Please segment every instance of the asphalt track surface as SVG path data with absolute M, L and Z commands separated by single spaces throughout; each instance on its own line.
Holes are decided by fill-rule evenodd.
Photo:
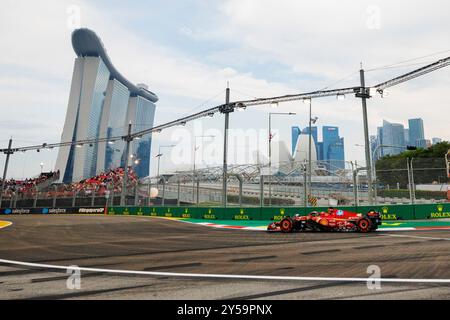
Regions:
M 66 284 L 69 275 L 63 270 L 0 263 L 0 299 L 366 299 L 450 299 L 450 284 L 424 283 L 381 283 L 381 289 L 369 289 L 366 283 L 343 281 L 338 278 L 368 278 L 367 267 L 377 265 L 381 271 L 381 278 L 396 279 L 450 279 L 450 230 L 377 233 L 368 234 L 346 233 L 312 233 L 280 234 L 252 231 L 217 229 L 160 218 L 121 216 L 28 215 L 0 217 L 14 224 L 0 229 L 0 259 L 64 266 L 74 266 L 104 269 L 180 273 L 234 275 L 333 277 L 338 279 L 331 281 L 304 281 L 177 277 L 168 275 L 118 274 L 106 272 L 81 271 L 81 289 L 68 289 Z

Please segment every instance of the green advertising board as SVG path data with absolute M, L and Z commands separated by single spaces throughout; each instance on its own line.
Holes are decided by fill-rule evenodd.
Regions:
M 269 220 L 278 221 L 287 216 L 292 216 L 298 214 L 305 215 L 313 211 L 321 212 L 326 211 L 329 207 L 311 207 L 307 208 L 301 207 L 229 207 L 225 208 L 221 207 L 159 207 L 110 207 L 107 214 L 114 215 L 151 216 L 159 217 L 216 220 Z M 357 212 L 364 214 L 373 209 L 381 213 L 383 220 L 404 220 L 427 219 L 437 219 L 450 218 L 450 203 L 443 203 L 441 204 L 392 205 L 358 206 L 359 207 L 347 206 L 335 207 L 338 209 Z

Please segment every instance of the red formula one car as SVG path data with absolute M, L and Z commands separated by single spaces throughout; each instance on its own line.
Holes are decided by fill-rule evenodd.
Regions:
M 381 223 L 381 217 L 380 213 L 373 210 L 369 211 L 366 215 L 332 208 L 329 208 L 327 212 L 312 212 L 306 216 L 295 215 L 294 217 L 286 217 L 282 220 L 278 222 L 274 222 L 268 225 L 267 231 L 280 231 L 286 233 L 298 231 L 332 231 L 355 232 L 365 233 L 376 230 Z

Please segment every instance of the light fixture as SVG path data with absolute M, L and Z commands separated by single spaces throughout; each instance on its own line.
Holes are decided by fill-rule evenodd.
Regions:
M 277 108 L 278 106 L 278 102 L 271 102 L 270 105 L 271 108 Z
M 245 111 L 246 107 L 243 103 L 237 103 L 235 107 L 235 110 L 241 112 L 241 111 Z
M 370 88 L 369 89 L 369 95 L 373 97 L 374 96 L 378 93 L 382 93 L 377 89 L 378 88 L 372 87 Z
M 214 116 L 214 113 L 212 112 L 210 113 L 208 113 L 207 116 L 212 117 Z
M 338 94 L 337 96 L 337 100 L 341 101 L 344 100 L 345 100 L 346 96 L 345 98 L 345 94 Z
M 185 126 L 186 125 L 186 121 L 184 121 L 180 123 L 180 125 Z
M 311 99 L 309 98 L 304 98 L 303 101 L 304 104 L 311 104 Z
M 311 122 L 314 124 L 316 124 L 317 120 L 318 122 L 318 117 L 313 117 L 315 118 L 311 118 Z
M 139 164 L 139 160 L 137 158 L 134 162 L 134 164 L 137 164 L 135 165 Z
M 109 146 L 110 145 L 113 145 L 114 143 L 114 141 L 108 141 Z
M 137 140 L 139 140 L 143 137 L 141 136 L 136 136 L 135 139 Z
M 81 148 L 83 145 L 84 144 L 76 144 L 76 148 Z
M 390 94 L 390 92 L 388 90 L 384 89 L 385 90 L 381 90 L 381 97 L 384 98 L 388 97 Z

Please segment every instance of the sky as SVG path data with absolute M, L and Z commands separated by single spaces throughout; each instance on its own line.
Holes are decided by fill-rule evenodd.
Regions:
M 307 92 L 325 88 L 336 88 L 359 85 L 359 66 L 367 70 L 366 83 L 373 85 L 433 61 L 450 55 L 448 39 L 450 2 L 442 0 L 417 1 L 353 0 L 330 1 L 260 0 L 113 1 L 43 0 L 39 1 L 3 0 L 0 13 L 0 144 L 6 147 L 9 138 L 13 137 L 13 146 L 59 142 L 66 113 L 75 54 L 71 45 L 71 32 L 78 27 L 86 27 L 95 31 L 102 40 L 114 65 L 132 83 L 145 83 L 159 96 L 155 124 L 163 123 L 224 102 L 227 83 L 230 87 L 232 100 Z M 369 130 L 373 135 L 384 119 L 406 125 L 409 118 L 424 118 L 426 138 L 438 137 L 449 140 L 450 67 L 392 88 L 387 98 L 375 97 L 368 102 Z M 152 157 L 156 155 L 160 146 L 176 145 L 170 152 L 166 149 L 161 171 L 192 169 L 194 145 L 199 147 L 196 162 L 198 167 L 220 165 L 222 154 L 223 115 L 196 121 L 185 126 L 167 130 L 153 137 Z M 334 97 L 312 100 L 313 115 L 319 118 L 318 125 L 338 125 L 345 140 L 346 159 L 364 163 L 364 149 L 355 145 L 364 143 L 361 106 L 360 99 L 349 96 L 341 102 Z M 230 163 L 254 162 L 254 154 L 258 149 L 262 158 L 267 157 L 268 114 L 274 110 L 268 106 L 258 106 L 230 115 Z M 35 176 L 54 167 L 58 150 L 13 154 L 8 177 L 21 178 Z M 279 104 L 275 112 L 293 112 L 295 116 L 273 117 L 272 126 L 276 139 L 290 145 L 290 126 L 297 125 L 304 129 L 308 122 L 308 106 L 300 102 Z M 152 161 L 151 172 L 156 174 L 156 161 Z M 0 156 L 0 164 L 3 168 L 5 156 Z M 194 138 L 202 135 L 215 136 L 210 138 Z

